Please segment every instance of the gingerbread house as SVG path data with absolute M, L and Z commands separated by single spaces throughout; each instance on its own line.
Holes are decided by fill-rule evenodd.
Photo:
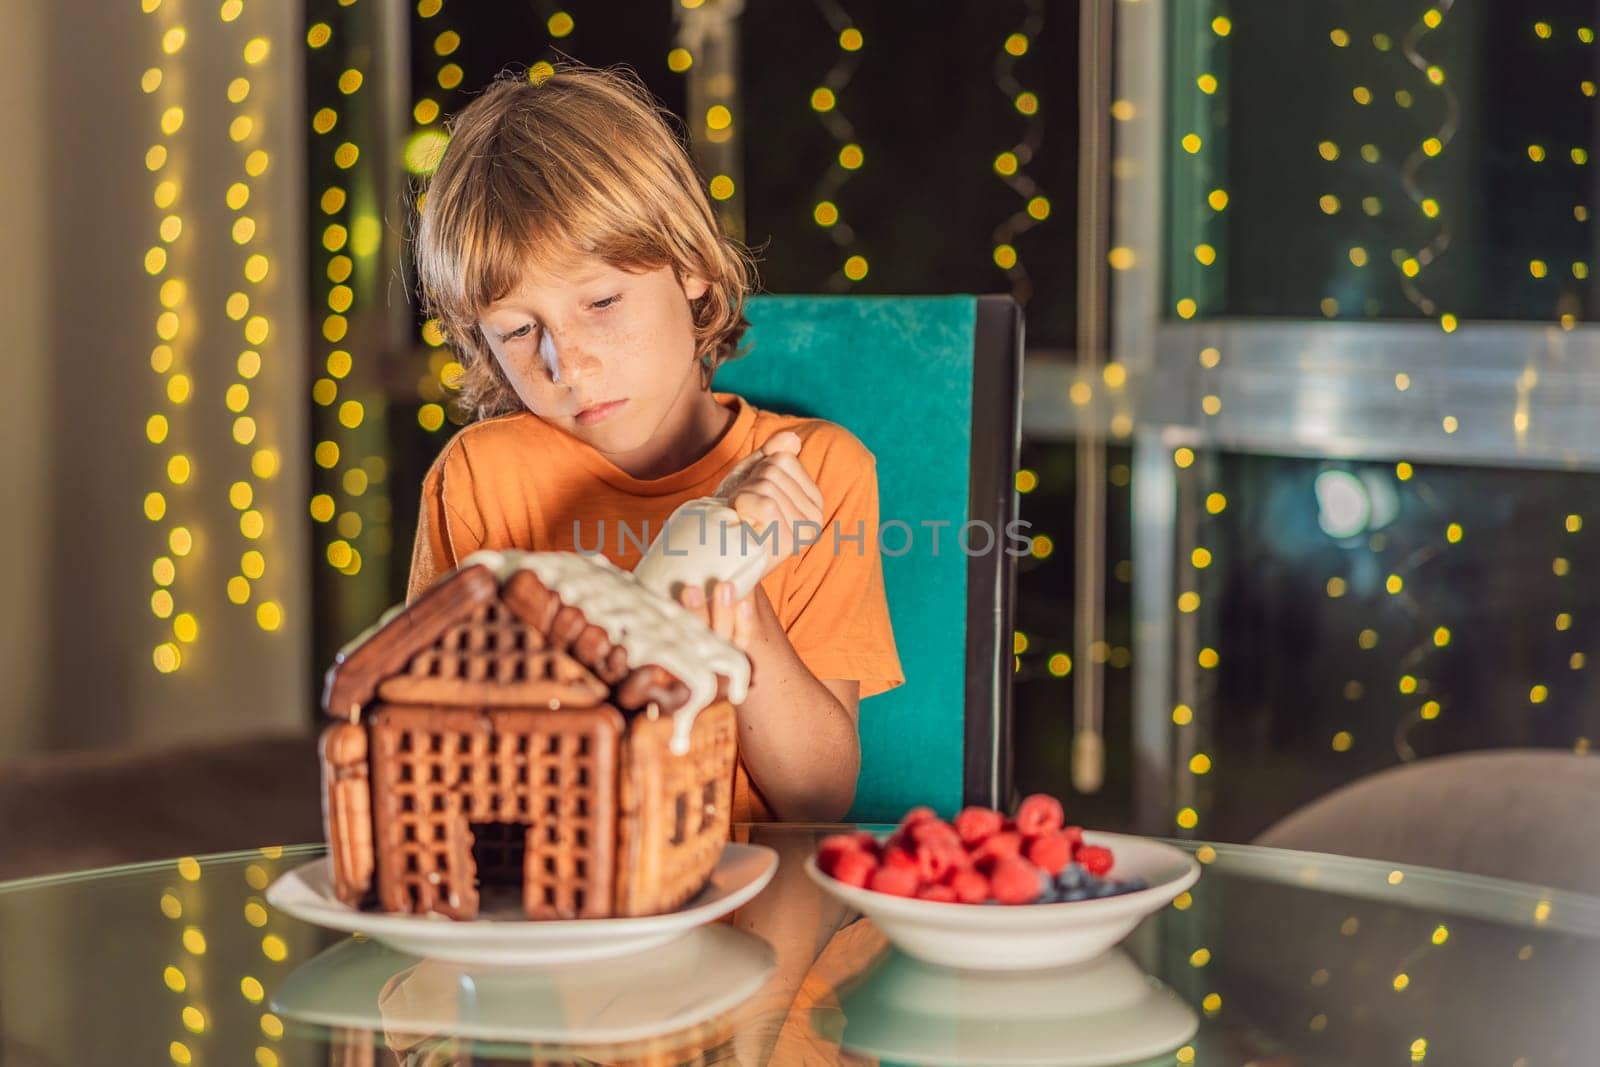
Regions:
M 647 589 L 602 557 L 565 553 L 479 552 L 412 604 L 393 609 L 340 653 L 327 676 L 323 707 L 341 721 L 326 728 L 321 741 L 325 825 L 337 896 L 348 905 L 466 920 L 514 899 L 532 920 L 654 915 L 678 907 L 703 888 L 727 840 L 736 740 L 734 709 L 748 685 L 749 660 L 681 606 Z

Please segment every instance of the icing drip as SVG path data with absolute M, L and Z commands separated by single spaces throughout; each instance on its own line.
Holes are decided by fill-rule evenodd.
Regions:
M 562 552 L 480 551 L 461 561 L 462 568 L 483 564 L 492 570 L 502 584 L 520 569 L 529 569 L 564 603 L 580 610 L 591 624 L 602 627 L 612 644 L 623 647 L 631 665 L 659 664 L 689 688 L 689 698 L 674 714 L 671 750 L 680 756 L 688 751 L 690 735 L 696 716 L 716 698 L 719 674 L 729 680 L 729 699 L 736 704 L 745 700 L 749 678 L 748 656 L 718 636 L 686 608 L 645 587 L 632 573 L 621 570 L 603 556 Z

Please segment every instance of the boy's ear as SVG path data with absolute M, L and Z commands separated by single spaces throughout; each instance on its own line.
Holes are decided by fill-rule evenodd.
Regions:
M 687 299 L 691 302 L 695 301 L 704 296 L 709 289 L 709 282 L 693 275 L 686 275 L 683 280 L 683 288 Z

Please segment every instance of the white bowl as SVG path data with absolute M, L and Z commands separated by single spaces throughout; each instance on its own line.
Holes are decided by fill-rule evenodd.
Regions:
M 1119 879 L 1144 878 L 1148 888 L 1115 896 L 1074 902 L 1019 905 L 977 905 L 904 898 L 845 885 L 820 871 L 813 855 L 806 863 L 807 874 L 828 892 L 869 918 L 895 946 L 913 957 L 942 966 L 972 970 L 1017 971 L 1057 967 L 1092 959 L 1123 940 L 1145 918 L 1166 905 L 1199 879 L 1200 864 L 1177 848 L 1144 837 L 1090 831 L 1083 836 L 1086 843 L 1111 848 L 1116 863 L 1109 876 Z
M 1174 992 L 1143 971 L 1122 951 L 1114 948 L 1092 960 L 1073 965 L 1021 973 L 965 971 L 934 966 L 892 950 L 862 983 L 842 993 L 840 1003 L 844 1021 L 841 1044 L 852 1051 L 903 1064 L 939 1064 L 943 1067 L 1049 1064 L 1055 1067 L 1089 1067 L 1154 1059 L 1182 1045 L 1197 1033 L 1198 1017 Z
M 728 843 L 702 892 L 675 911 L 660 915 L 622 918 L 533 921 L 518 912 L 490 913 L 472 921 L 455 921 L 440 915 L 390 914 L 353 908 L 336 899 L 328 858 L 318 859 L 282 874 L 266 891 L 267 903 L 297 919 L 336 930 L 365 934 L 398 950 L 422 957 L 470 964 L 539 965 L 601 959 L 632 954 L 663 945 L 727 914 L 756 896 L 770 881 L 779 865 L 776 852 L 764 846 Z

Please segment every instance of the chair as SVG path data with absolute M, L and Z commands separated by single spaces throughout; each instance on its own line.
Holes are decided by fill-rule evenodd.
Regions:
M 887 595 L 906 684 L 864 702 L 861 717 L 862 768 L 852 820 L 893 821 L 913 804 L 927 804 L 948 815 L 966 803 L 1009 804 L 1011 786 L 1010 737 L 1014 563 L 1004 534 L 1016 511 L 1014 485 L 1020 438 L 1021 310 L 1009 296 L 897 297 L 758 296 L 748 303 L 750 354 L 718 369 L 715 387 L 743 395 L 758 407 L 827 419 L 852 431 L 877 458 L 881 525 L 897 518 L 911 527 L 910 551 L 882 558 Z M 996 550 L 967 556 L 954 541 L 964 522 L 982 520 L 996 532 Z M 937 555 L 926 522 L 944 521 Z
M 1555 888 L 1600 895 L 1600 829 L 1586 815 L 1600 804 L 1600 759 L 1554 750 L 1495 750 L 1430 758 L 1364 777 L 1314 801 L 1268 828 L 1253 842 L 1265 846 L 1347 855 L 1512 879 Z

